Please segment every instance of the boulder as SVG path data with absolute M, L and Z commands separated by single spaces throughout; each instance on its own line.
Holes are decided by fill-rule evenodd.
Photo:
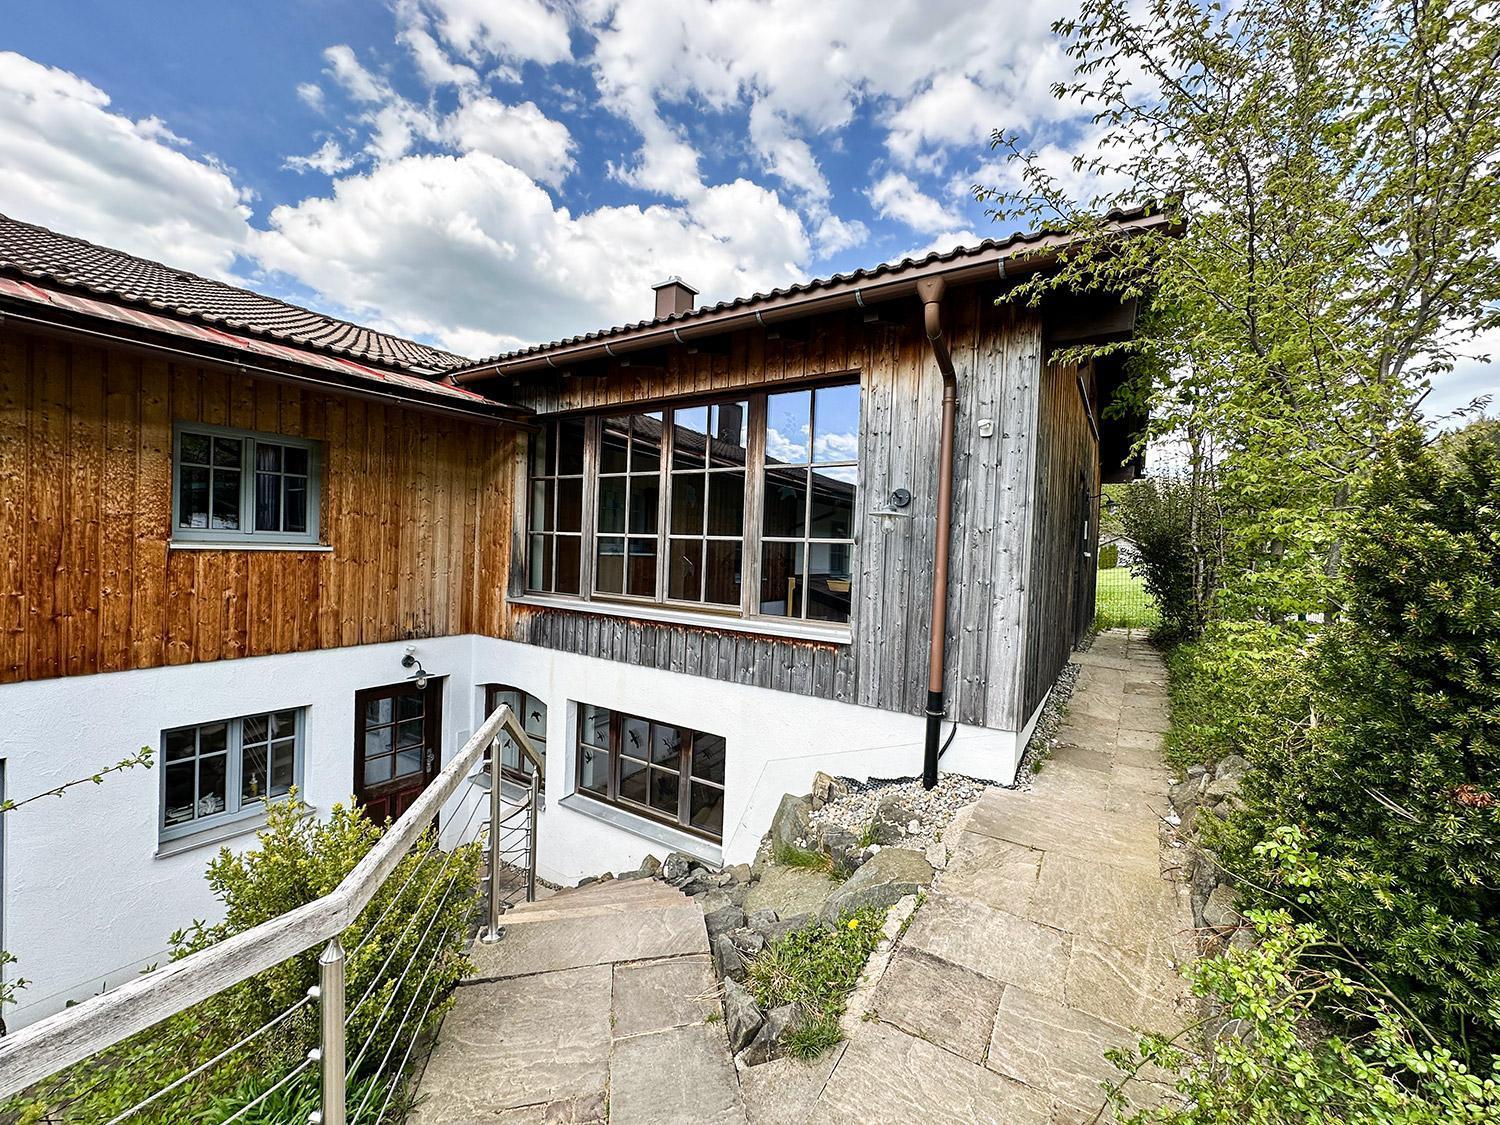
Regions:
M 653 855 L 648 854 L 641 863 L 638 869 L 639 874 L 643 877 L 655 877 L 660 871 L 662 867 L 662 862 Z
M 773 819 L 770 833 L 773 848 L 801 847 L 809 832 L 812 807 L 811 797 L 788 794 L 783 797 Z
M 834 922 L 842 913 L 865 907 L 889 907 L 905 895 L 913 894 L 931 884 L 936 871 L 922 854 L 907 849 L 885 848 L 872 858 L 835 890 L 824 905 L 821 915 L 824 922 Z
M 778 912 L 773 909 L 761 909 L 755 911 L 748 916 L 747 923 L 749 927 L 758 929 L 775 924 L 778 920 Z
M 781 1057 L 785 1052 L 785 1037 L 799 1023 L 800 1011 L 797 1005 L 788 1004 L 771 1009 L 765 1016 L 764 1022 L 752 1041 L 737 1057 L 747 1066 L 754 1066 Z
M 743 908 L 747 902 L 749 894 L 752 888 L 750 883 L 730 883 L 717 891 L 709 893 L 724 895 L 731 904 Z
M 701 893 L 693 898 L 705 915 L 730 907 L 740 905 L 733 902 L 729 895 L 723 891 L 715 889 Z
M 675 886 L 679 886 L 689 878 L 695 862 L 693 858 L 681 852 L 672 852 L 663 863 L 660 871 L 661 879 Z
M 1236 896 L 1229 884 L 1219 883 L 1212 889 L 1202 910 L 1203 921 L 1206 926 L 1217 931 L 1230 929 L 1240 925 L 1241 917 L 1234 907 Z
M 730 979 L 724 986 L 724 1006 L 725 1022 L 731 1053 L 737 1053 L 750 1044 L 765 1022 L 765 1015 L 747 989 Z
M 730 880 L 735 883 L 749 883 L 753 877 L 752 869 L 749 864 L 740 863 L 728 868 L 726 873 L 730 876 Z
M 1229 754 L 1216 763 L 1214 769 L 1214 780 L 1240 781 L 1248 771 L 1250 767 L 1248 761 L 1242 756 L 1238 754 Z
M 1175 783 L 1169 787 L 1169 797 L 1172 804 L 1181 814 L 1185 815 L 1190 807 L 1195 807 L 1201 795 L 1204 786 L 1203 775 L 1196 777 L 1190 776 L 1183 781 Z
M 838 884 L 824 873 L 801 868 L 778 866 L 768 867 L 763 878 L 753 886 L 747 898 L 745 908 L 750 914 L 766 909 L 774 910 L 779 917 L 818 912 Z
M 704 921 L 708 936 L 711 940 L 721 934 L 726 934 L 730 931 L 742 927 L 745 923 L 745 913 L 739 908 L 731 905 L 704 915 Z
M 888 793 L 877 802 L 870 833 L 875 842 L 884 845 L 899 842 L 907 833 L 908 826 L 915 818 L 912 812 L 896 794 Z
M 820 848 L 832 861 L 836 867 L 842 870 L 851 870 L 858 865 L 860 849 L 856 835 L 841 826 L 829 824 L 824 828 Z
M 743 981 L 747 973 L 747 959 L 733 940 L 726 934 L 720 934 L 712 940 L 710 948 L 715 976 L 729 981 Z
M 783 918 L 757 930 L 768 944 L 781 938 L 787 934 L 815 923 L 816 915 L 809 913 L 804 913 Z
M 745 927 L 733 931 L 728 935 L 729 939 L 746 961 L 751 960 L 765 948 L 765 939 L 763 934 L 751 928 Z
M 817 811 L 827 804 L 847 796 L 850 791 L 848 784 L 821 771 L 814 776 L 811 794 L 811 809 Z

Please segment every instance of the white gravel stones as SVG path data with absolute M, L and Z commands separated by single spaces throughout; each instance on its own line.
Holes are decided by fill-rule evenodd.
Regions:
M 1071 662 L 1064 667 L 1054 684 L 1031 736 L 1016 775 L 1015 788 L 1030 791 L 1034 777 L 1033 766 L 1036 761 L 1047 758 L 1059 743 L 1057 735 L 1066 714 L 1082 665 Z
M 865 782 L 849 781 L 851 793 L 826 805 L 811 816 L 812 835 L 817 836 L 823 826 L 832 825 L 844 828 L 858 837 L 872 821 L 878 803 L 888 795 L 894 794 L 913 819 L 903 825 L 903 836 L 891 846 L 924 852 L 939 839 L 943 830 L 960 809 L 978 799 L 983 790 L 992 783 L 958 774 L 943 774 L 933 791 L 923 790 L 920 778 Z

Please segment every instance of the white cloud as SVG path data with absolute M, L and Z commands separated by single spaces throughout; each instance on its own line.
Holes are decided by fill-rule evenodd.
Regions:
M 408 47 L 420 74 L 430 87 L 452 85 L 467 88 L 476 86 L 481 82 L 478 74 L 472 67 L 452 61 L 429 33 L 421 25 L 408 25 L 398 33 L 397 39 Z
M 393 92 L 388 82 L 367 70 L 358 60 L 352 48 L 343 43 L 326 48 L 323 53 L 327 72 L 355 100 L 367 103 L 381 103 L 392 99 Z
M 1473 400 L 1487 396 L 1486 413 L 1494 416 L 1500 406 L 1500 328 L 1481 335 L 1459 348 L 1463 355 L 1456 363 L 1452 371 L 1435 377 L 1432 381 L 1432 390 L 1422 404 L 1423 413 L 1433 423 L 1453 411 L 1469 406 Z
M 296 92 L 299 99 L 315 111 L 323 112 L 327 106 L 324 91 L 315 83 L 305 82 L 296 85 Z
M 767 170 L 814 201 L 825 201 L 830 195 L 829 185 L 807 141 L 792 134 L 788 120 L 764 102 L 758 101 L 752 105 L 749 116 L 749 135 Z
M 347 169 L 354 163 L 353 159 L 345 154 L 337 141 L 328 138 L 315 152 L 305 156 L 290 156 L 285 159 L 283 167 L 300 172 L 315 171 L 331 176 Z
M 98 87 L 64 70 L 48 67 L 15 53 L 0 52 L 0 209 L 12 216 L 211 276 L 228 276 L 248 237 L 248 194 L 234 184 L 229 171 L 211 159 L 195 155 L 155 117 L 136 121 L 110 110 L 110 98 Z
M 869 238 L 869 232 L 865 224 L 857 220 L 845 220 L 833 215 L 828 215 L 821 220 L 813 237 L 818 257 L 827 257 L 863 244 Z
M 866 193 L 872 206 L 880 216 L 898 221 L 918 231 L 933 231 L 956 226 L 961 221 L 953 210 L 927 194 L 908 176 L 899 172 L 889 172 L 870 187 Z
M 478 61 L 486 57 L 510 63 L 533 61 L 546 65 L 569 60 L 572 56 L 568 20 L 563 8 L 539 0 L 429 0 L 423 5 L 432 14 L 441 38 L 471 61 Z
M 905 259 L 920 260 L 934 253 L 945 253 L 961 246 L 971 246 L 983 241 L 983 237 L 969 229 L 945 231 L 924 244 L 906 250 L 885 260 L 890 263 L 897 263 Z
M 549 118 L 531 101 L 512 106 L 490 98 L 479 98 L 462 105 L 445 124 L 445 131 L 461 150 L 483 152 L 499 157 L 541 182 L 557 188 L 574 165 L 573 152 L 576 146 L 566 126 Z

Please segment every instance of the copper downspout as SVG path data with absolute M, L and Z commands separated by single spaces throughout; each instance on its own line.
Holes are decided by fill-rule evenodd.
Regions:
M 938 456 L 939 469 L 935 555 L 931 601 L 928 690 L 923 776 L 923 788 L 930 790 L 937 785 L 940 729 L 945 710 L 945 642 L 953 470 L 953 454 L 957 393 L 957 380 L 950 352 L 941 327 L 941 302 L 947 286 L 942 276 L 919 279 L 916 292 L 923 304 L 925 332 L 943 380 L 941 432 Z

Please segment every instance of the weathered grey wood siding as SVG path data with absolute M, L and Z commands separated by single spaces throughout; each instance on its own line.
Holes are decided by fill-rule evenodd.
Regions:
M 736 333 L 726 355 L 690 354 L 675 348 L 664 369 L 611 366 L 598 376 L 552 375 L 529 379 L 506 394 L 543 414 L 657 403 L 729 390 L 767 388 L 846 373 L 859 374 L 862 386 L 859 503 L 850 645 L 811 643 L 603 617 L 585 612 L 513 606 L 513 639 L 548 647 L 914 714 L 925 708 L 929 594 L 933 565 L 941 383 L 913 303 L 880 307 L 884 322 L 866 325 L 860 317 L 838 314 L 811 321 L 805 340 L 770 340 L 761 332 Z M 949 714 L 963 722 L 1014 731 L 1020 712 L 1021 630 L 1028 548 L 1033 439 L 1041 368 L 1041 324 L 1036 312 L 993 305 L 994 291 L 970 287 L 950 291 L 943 309 L 959 379 L 948 654 Z M 882 516 L 893 489 L 905 487 L 913 500 L 902 515 Z M 992 437 L 979 437 L 980 419 L 994 422 Z
M 1039 705 L 1069 657 L 1080 631 L 1093 618 L 1100 472 L 1097 443 L 1085 399 L 1095 402 L 1095 383 L 1089 366 L 1047 364 L 1041 379 L 1030 541 L 1031 558 L 1026 610 L 1023 691 L 1020 711 L 1023 721 Z

